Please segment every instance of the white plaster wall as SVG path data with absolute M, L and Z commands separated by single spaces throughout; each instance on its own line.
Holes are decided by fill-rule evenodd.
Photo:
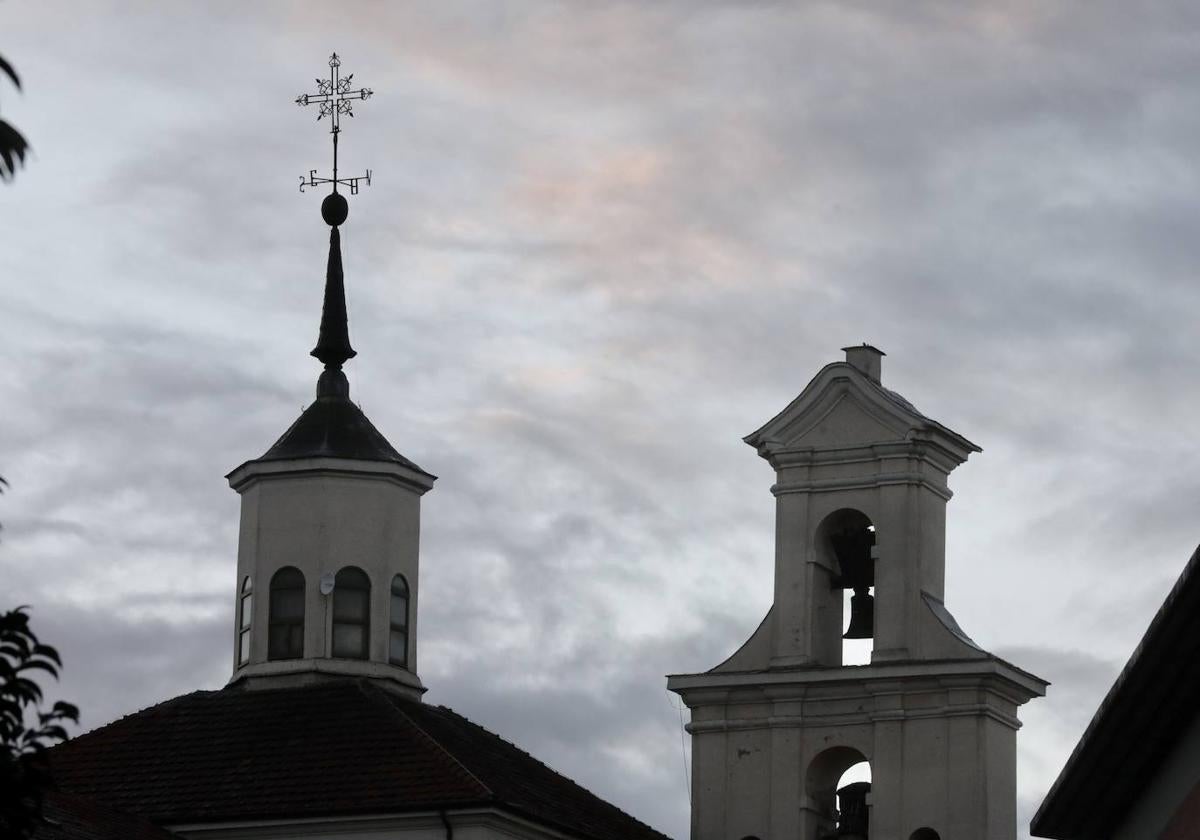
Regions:
M 369 653 L 372 676 L 381 668 L 401 670 L 388 664 L 391 582 L 395 574 L 404 574 L 409 588 L 408 633 L 408 670 L 416 680 L 416 638 L 418 633 L 420 498 L 425 489 L 401 480 L 387 471 L 361 469 L 356 462 L 339 462 L 327 458 L 320 469 L 304 469 L 305 462 L 296 462 L 296 470 L 276 470 L 238 485 L 242 498 L 236 589 L 248 575 L 252 579 L 254 598 L 249 666 L 237 665 L 236 616 L 233 641 L 235 675 L 309 669 L 315 661 L 329 658 L 332 597 L 319 593 L 320 575 L 355 565 L 371 579 Z M 286 566 L 297 567 L 305 576 L 305 627 L 303 660 L 267 662 L 270 581 L 275 572 Z M 354 660 L 338 660 L 344 666 Z
M 833 789 L 842 771 L 863 758 L 872 763 L 872 840 L 907 840 L 915 829 L 927 827 L 959 840 L 1013 840 L 1016 835 L 1016 700 L 1040 692 L 1040 683 L 997 662 L 916 663 L 769 674 L 713 674 L 671 678 L 692 711 L 693 757 L 693 840 L 738 840 L 748 835 L 764 838 L 812 838 L 831 827 L 828 810 Z

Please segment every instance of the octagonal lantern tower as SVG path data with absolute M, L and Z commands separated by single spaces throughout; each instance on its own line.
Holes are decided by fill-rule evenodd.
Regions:
M 417 674 L 416 622 L 419 591 L 420 500 L 436 478 L 399 453 L 351 399 L 343 366 L 357 355 L 350 343 L 344 281 L 340 228 L 348 218 L 348 203 L 339 186 L 354 195 L 371 176 L 341 177 L 337 169 L 340 116 L 353 116 L 352 103 L 370 98 L 370 88 L 351 89 L 353 75 L 342 76 L 336 52 L 329 60 L 329 80 L 318 80 L 318 93 L 298 96 L 297 105 L 318 105 L 318 121 L 328 117 L 333 146 L 332 178 L 318 177 L 315 169 L 301 179 L 300 189 L 330 185 L 331 191 L 322 201 L 321 216 L 331 228 L 319 336 L 311 355 L 323 364 L 314 400 L 265 454 L 236 468 L 226 478 L 241 497 L 232 680 L 252 688 L 345 678 L 368 678 L 417 699 L 425 690 Z

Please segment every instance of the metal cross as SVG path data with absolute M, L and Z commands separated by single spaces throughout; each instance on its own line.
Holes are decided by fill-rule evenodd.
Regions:
M 371 170 L 367 170 L 365 175 L 349 178 L 338 178 L 338 139 L 340 132 L 340 116 L 345 115 L 353 118 L 352 101 L 357 100 L 366 100 L 374 94 L 370 88 L 350 89 L 354 74 L 341 78 L 339 74 L 341 63 L 335 52 L 329 60 L 330 76 L 328 80 L 316 79 L 319 91 L 315 94 L 301 94 L 295 101 L 301 107 L 316 103 L 319 107 L 317 121 L 327 116 L 331 117 L 331 132 L 333 139 L 333 178 L 317 177 L 317 170 L 310 170 L 308 177 L 300 176 L 300 191 L 304 192 L 305 187 L 313 187 L 323 184 L 332 184 L 335 194 L 339 185 L 349 186 L 351 195 L 358 194 L 360 179 L 370 186 Z

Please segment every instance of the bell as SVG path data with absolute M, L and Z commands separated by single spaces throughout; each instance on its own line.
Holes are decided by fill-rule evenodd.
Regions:
M 866 799 L 871 787 L 870 782 L 856 782 L 846 785 L 837 791 L 839 805 L 836 837 L 840 840 L 867 840 L 869 828 L 869 812 Z
M 844 634 L 843 639 L 864 639 L 873 637 L 873 618 L 874 600 L 872 595 L 864 589 L 855 589 L 850 601 L 850 619 L 849 626 Z

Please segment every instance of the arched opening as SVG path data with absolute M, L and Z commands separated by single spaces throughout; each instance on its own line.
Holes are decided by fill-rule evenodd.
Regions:
M 874 593 L 875 527 L 869 518 L 858 510 L 846 508 L 834 512 L 823 520 L 817 531 L 818 556 L 829 571 L 831 589 L 835 591 L 836 607 L 829 609 L 831 626 L 826 632 L 829 647 L 837 646 L 840 654 L 838 662 L 843 665 L 869 664 L 874 644 Z M 832 615 L 840 616 L 840 621 L 833 622 Z
M 869 762 L 863 761 L 849 767 L 839 779 L 836 789 L 837 803 L 837 834 L 847 840 L 869 837 L 869 806 L 868 795 L 871 789 L 871 772 Z
M 369 615 L 370 581 L 366 573 L 356 567 L 344 567 L 336 573 L 333 596 L 332 639 L 332 656 L 340 658 L 368 659 L 369 641 Z
M 253 598 L 251 577 L 246 576 L 241 587 L 239 600 L 238 649 L 238 663 L 239 667 L 247 663 L 250 656 L 251 626 L 253 609 Z
M 282 567 L 271 578 L 269 598 L 268 650 L 268 660 L 279 660 L 301 658 L 303 654 L 305 608 L 305 581 L 303 573 L 295 567 Z
M 848 840 L 864 840 L 867 836 L 871 771 L 867 758 L 859 751 L 850 747 L 840 746 L 828 749 L 817 755 L 810 763 L 805 776 L 805 790 L 808 796 L 806 830 L 817 829 L 815 836 L 835 834 Z
M 910 836 L 909 840 L 940 840 L 940 836 L 938 832 L 931 828 L 927 827 L 922 827 L 915 830 Z
M 403 575 L 398 574 L 393 577 L 391 585 L 389 650 L 389 663 L 404 667 L 408 666 L 409 622 L 409 587 Z

